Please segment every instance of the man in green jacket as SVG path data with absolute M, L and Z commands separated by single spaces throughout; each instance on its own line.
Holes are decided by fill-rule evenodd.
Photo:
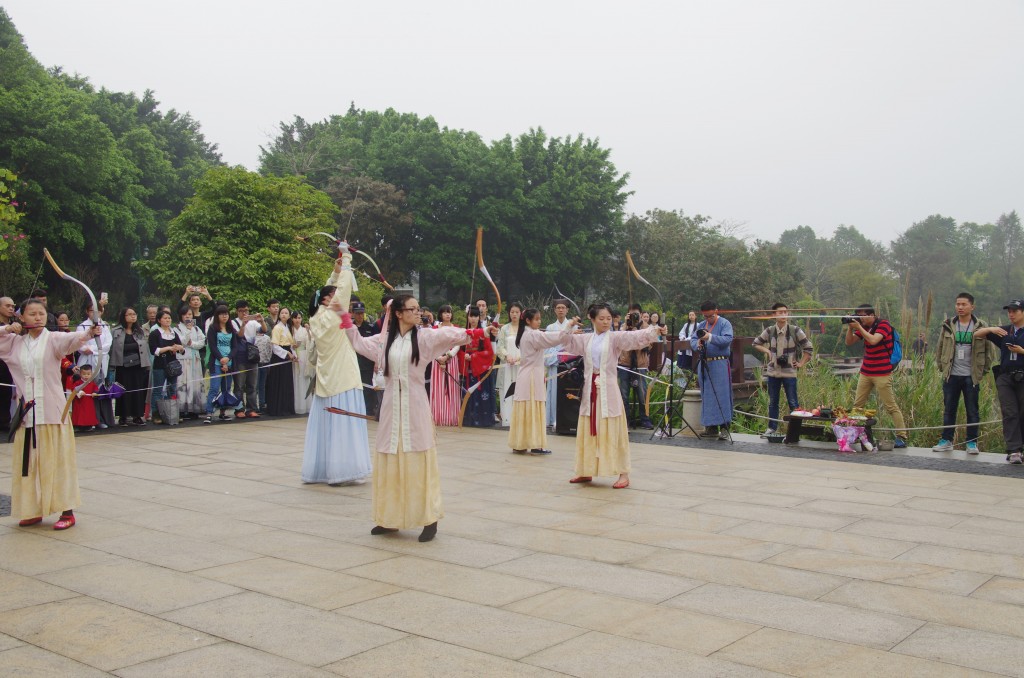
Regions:
M 943 430 L 941 438 L 932 449 L 939 452 L 952 451 L 957 413 L 962 393 L 966 412 L 967 434 L 966 450 L 968 454 L 978 454 L 980 382 L 992 365 L 993 357 L 989 342 L 977 335 L 976 331 L 987 326 L 984 322 L 974 316 L 974 297 L 965 291 L 957 295 L 955 304 L 956 316 L 944 321 L 940 329 L 937 357 L 937 364 L 943 375 L 943 393 L 944 399 Z

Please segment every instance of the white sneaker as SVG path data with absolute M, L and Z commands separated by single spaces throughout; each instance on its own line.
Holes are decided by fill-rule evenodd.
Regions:
M 769 428 L 759 435 L 762 438 L 773 437 L 777 435 L 776 429 Z
M 938 452 L 946 452 L 953 451 L 954 447 L 951 441 L 947 440 L 943 438 L 939 440 L 937 444 L 933 446 L 932 450 Z
M 968 442 L 966 446 L 966 450 L 969 455 L 978 455 L 980 450 L 979 449 L 976 442 Z
M 1024 459 L 1022 459 L 1022 452 L 1014 452 L 1009 455 L 1008 460 L 1010 464 L 1020 464 L 1024 463 Z

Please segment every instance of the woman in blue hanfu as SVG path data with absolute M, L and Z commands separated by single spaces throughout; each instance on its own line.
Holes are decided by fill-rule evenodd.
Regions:
M 332 302 L 347 310 L 352 291 L 351 253 L 345 248 L 325 286 L 317 290 L 309 309 L 309 330 L 316 348 L 316 383 L 307 424 L 301 477 L 304 483 L 361 484 L 372 474 L 371 460 L 366 421 L 358 416 L 339 416 L 324 410 L 329 407 L 359 415 L 366 415 L 363 388 L 356 352 L 345 332 L 340 328 L 338 314 L 327 307 Z

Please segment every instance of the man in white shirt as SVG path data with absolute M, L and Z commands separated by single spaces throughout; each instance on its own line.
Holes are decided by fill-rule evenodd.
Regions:
M 564 349 L 562 345 L 545 350 L 545 363 L 547 375 L 546 393 L 547 407 L 547 425 L 552 429 L 556 426 L 557 384 L 557 378 L 559 365 L 567 356 L 562 356 Z M 562 298 L 554 301 L 554 310 L 557 320 L 546 327 L 547 332 L 561 332 L 570 322 L 567 317 L 568 309 L 568 302 Z
M 79 349 L 79 355 L 76 366 L 90 365 L 93 369 L 93 373 L 105 378 L 108 372 L 109 364 L 109 353 L 112 341 L 112 334 L 109 328 L 109 324 L 101 321 L 104 308 L 101 304 L 99 313 L 101 332 L 97 340 L 88 342 Z M 78 325 L 76 331 L 81 332 L 93 327 L 94 323 L 91 317 L 92 311 L 92 302 L 87 302 L 85 310 L 86 319 Z

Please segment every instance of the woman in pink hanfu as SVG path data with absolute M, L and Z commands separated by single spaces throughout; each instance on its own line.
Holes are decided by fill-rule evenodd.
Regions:
M 437 531 L 437 522 L 443 515 L 434 425 L 425 384 L 425 365 L 455 347 L 484 338 L 484 331 L 447 327 L 421 330 L 419 301 L 409 295 L 398 295 L 391 304 L 384 337 L 362 337 L 355 328 L 347 311 L 342 313 L 342 325 L 353 345 L 360 354 L 384 366 L 385 387 L 380 412 L 373 465 L 372 498 L 373 517 L 376 524 L 370 534 L 378 535 L 423 526 L 419 541 L 426 542 L 434 538 Z
M 621 489 L 629 486 L 630 459 L 628 431 L 623 402 L 617 379 L 617 362 L 621 352 L 643 348 L 665 334 L 667 330 L 662 326 L 651 326 L 644 330 L 628 331 L 611 331 L 612 316 L 610 306 L 606 303 L 591 305 L 588 313 L 594 328 L 593 334 L 569 335 L 563 345 L 566 352 L 584 357 L 584 383 L 577 429 L 575 475 L 569 483 L 589 483 L 593 476 L 619 476 L 612 488 Z
M 546 424 L 547 388 L 545 384 L 546 367 L 544 363 L 545 350 L 562 345 L 563 339 L 573 332 L 578 319 L 571 319 L 562 331 L 540 332 L 541 314 L 538 309 L 530 308 L 523 312 L 514 341 L 520 354 L 519 371 L 515 383 L 509 433 L 509 445 L 516 454 L 548 455 L 552 452 L 546 448 Z M 505 394 L 501 393 L 499 397 L 504 398 Z
M 39 299 L 29 299 L 22 304 L 22 319 L 26 333 L 21 335 L 23 325 L 16 323 L 0 327 L 0 359 L 6 363 L 26 404 L 25 413 L 14 436 L 12 450 L 13 468 L 11 480 L 12 515 L 18 516 L 22 527 L 39 524 L 45 516 L 61 511 L 61 515 L 53 529 L 62 530 L 75 525 L 73 510 L 81 503 L 77 474 L 75 437 L 71 420 L 60 421 L 66 402 L 60 371 L 62 357 L 75 351 L 102 332 L 102 325 L 90 326 L 76 333 L 51 332 L 45 328 L 47 319 L 46 308 Z

